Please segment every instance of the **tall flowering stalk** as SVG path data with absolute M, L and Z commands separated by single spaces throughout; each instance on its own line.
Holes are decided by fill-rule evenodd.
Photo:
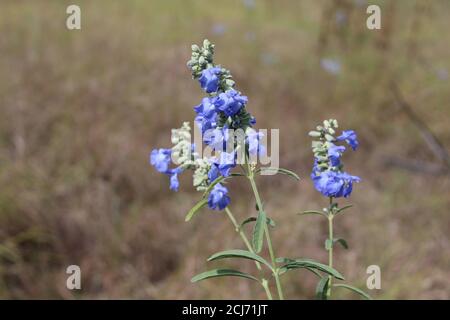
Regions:
M 253 159 L 266 153 L 266 148 L 261 142 L 262 134 L 253 128 L 257 120 L 246 110 L 248 99 L 235 89 L 235 84 L 230 71 L 214 63 L 214 45 L 205 39 L 202 46 L 192 45 L 192 58 L 187 63 L 194 79 L 198 80 L 206 95 L 194 109 L 196 114 L 195 123 L 202 133 L 202 142 L 215 152 L 213 156 L 205 157 L 195 152 L 195 147 L 192 143 L 189 123 L 184 123 L 181 128 L 172 130 L 172 139 L 173 147 L 169 149 L 154 149 L 150 155 L 150 162 L 156 170 L 168 176 L 170 181 L 170 189 L 177 191 L 179 188 L 178 175 L 188 170 L 193 171 L 193 185 L 199 191 L 203 192 L 201 199 L 188 213 L 185 220 L 190 221 L 200 209 L 206 206 L 213 210 L 224 211 L 246 246 L 246 250 L 236 249 L 218 252 L 209 257 L 208 261 L 232 258 L 254 260 L 258 275 L 253 275 L 229 268 L 213 269 L 194 276 L 190 281 L 195 282 L 215 277 L 234 276 L 256 281 L 263 287 L 268 299 L 274 298 L 271 289 L 275 286 L 278 298 L 284 299 L 281 277 L 285 272 L 296 269 L 306 269 L 321 277 L 332 277 L 343 280 L 342 275 L 330 265 L 326 265 L 309 259 L 293 259 L 276 256 L 270 235 L 269 227 L 275 227 L 275 223 L 267 214 L 260 194 L 255 181 L 256 176 L 267 171 L 284 174 L 299 180 L 299 176 L 290 170 L 279 168 L 259 167 Z M 231 200 L 226 184 L 233 177 L 247 177 L 254 196 L 257 214 L 239 222 L 230 209 Z M 245 136 L 240 142 L 235 140 L 231 130 L 243 132 Z M 251 238 L 247 236 L 244 226 L 254 223 Z M 266 260 L 262 255 L 263 248 L 267 250 L 270 260 Z M 270 285 L 273 278 L 274 285 Z
M 362 181 L 359 177 L 351 175 L 344 171 L 344 166 L 341 160 L 342 156 L 346 149 L 343 145 L 338 144 L 343 141 L 355 151 L 359 146 L 356 133 L 352 130 L 343 131 L 341 135 L 335 137 L 336 131 L 338 127 L 338 123 L 336 119 L 324 120 L 323 125 L 316 126 L 316 130 L 309 132 L 309 135 L 315 139 L 312 143 L 312 150 L 314 154 L 314 163 L 311 178 L 317 191 L 329 198 L 329 206 L 322 211 L 306 211 L 302 214 L 317 214 L 322 215 L 328 219 L 328 237 L 325 242 L 325 248 L 328 252 L 328 266 L 333 269 L 333 249 L 336 243 L 341 244 L 346 250 L 348 247 L 347 243 L 343 238 L 334 238 L 333 221 L 336 216 L 353 205 L 349 205 L 339 208 L 338 203 L 334 200 L 341 197 L 348 198 L 353 191 L 353 183 Z M 333 284 L 333 277 L 330 276 L 321 278 L 316 289 L 316 294 L 319 299 L 330 299 L 333 287 L 342 287 L 353 291 L 361 295 L 365 298 L 370 299 L 368 295 L 361 290 L 343 283 Z

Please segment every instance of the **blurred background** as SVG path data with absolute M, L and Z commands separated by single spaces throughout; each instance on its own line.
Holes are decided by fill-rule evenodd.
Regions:
M 184 64 L 190 57 L 190 45 L 207 38 L 216 44 L 215 61 L 231 70 L 239 90 L 249 97 L 248 110 L 256 116 L 259 128 L 280 128 L 280 166 L 296 171 L 304 179 L 299 183 L 285 176 L 266 176 L 258 179 L 268 212 L 277 223 L 272 235 L 278 256 L 310 257 L 325 262 L 327 258 L 323 245 L 327 231 L 326 222 L 314 216 L 298 217 L 297 212 L 325 207 L 327 201 L 315 191 L 309 178 L 312 162 L 308 132 L 325 118 L 338 118 L 341 128 L 357 130 L 361 149 L 345 156 L 346 170 L 362 178 L 349 200 L 341 200 L 342 205 L 352 202 L 355 206 L 336 221 L 335 233 L 349 242 L 349 250 L 337 248 L 335 264 L 351 284 L 365 289 L 367 265 L 380 265 L 383 289 L 369 291 L 377 299 L 450 299 L 449 187 L 450 45 L 450 1 L 402 0 L 389 1 L 341 0 L 302 1 L 248 0 L 207 1 L 197 0 L 99 0 L 95 1 L 1 0 L 0 11 L 0 298 L 143 298 L 148 299 L 265 298 L 261 288 L 248 280 L 215 279 L 191 285 L 191 276 L 217 265 L 204 261 L 212 252 L 243 246 L 223 212 L 202 211 L 189 223 L 183 222 L 186 213 L 201 195 L 193 189 L 190 174 L 184 175 L 179 193 L 170 192 L 167 177 L 157 173 L 147 162 L 151 148 L 170 146 L 170 129 L 194 118 L 193 108 L 204 95 Z M 315 276 L 300 270 L 283 276 L 288 298 L 314 298 Z M 241 221 L 254 213 L 254 203 L 247 183 L 231 181 L 232 209 Z M 70 3 L 81 6 L 82 31 L 66 30 L 66 8 Z M 66 289 L 66 266 L 78 264 L 82 271 L 82 291 Z M 382 30 L 367 30 L 366 25 L 368 4 L 379 4 L 382 12 Z M 347 291 L 336 291 L 336 298 L 358 298 Z M 254 264 L 244 261 L 243 271 L 253 272 Z M 221 261 L 221 265 L 234 265 L 232 261 Z

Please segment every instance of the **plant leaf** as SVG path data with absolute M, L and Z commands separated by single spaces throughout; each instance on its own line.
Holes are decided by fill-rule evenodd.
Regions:
M 323 212 L 312 210 L 306 210 L 308 211 L 304 211 L 297 214 L 302 215 L 321 215 L 327 218 L 329 217 Z
M 335 214 L 336 215 L 341 212 L 349 208 L 353 207 L 353 205 L 351 204 L 349 205 L 347 205 L 341 208 L 336 209 Z
M 188 213 L 185 218 L 185 221 L 189 221 L 198 211 L 199 210 L 207 204 L 207 198 L 206 200 L 205 198 L 201 200 L 196 204 L 192 208 Z
M 258 253 L 262 250 L 265 224 L 267 220 L 265 212 L 261 210 L 258 214 L 255 225 L 253 230 L 252 239 L 252 245 L 255 252 Z
M 287 175 L 299 181 L 300 179 L 300 177 L 294 172 L 290 170 L 282 168 L 270 167 L 261 167 L 263 168 L 259 168 L 256 172 L 261 174 L 264 172 L 273 172 Z
M 255 217 L 249 217 L 242 222 L 240 226 L 241 228 L 245 225 L 251 222 L 253 222 L 257 220 L 257 218 Z M 275 227 L 276 225 L 275 221 L 268 217 L 266 217 L 267 221 L 267 224 L 271 226 L 271 227 Z
M 316 289 L 316 298 L 320 300 L 327 300 L 327 296 L 326 296 L 328 288 L 329 280 L 329 278 L 327 277 L 323 277 L 318 283 Z
M 296 259 L 279 268 L 282 269 L 286 269 L 286 271 L 293 269 L 304 268 L 309 268 L 318 270 L 328 274 L 338 279 L 343 280 L 344 280 L 344 278 L 342 274 L 335 269 L 328 266 L 324 264 L 307 259 Z
M 199 274 L 193 277 L 191 280 L 192 283 L 211 278 L 229 276 L 241 277 L 257 281 L 259 282 L 259 280 L 253 276 L 236 270 L 230 269 L 214 269 Z
M 345 239 L 340 238 L 336 238 L 332 240 L 335 242 L 333 243 L 339 243 L 346 249 L 348 249 L 348 245 Z
M 252 252 L 245 250 L 236 249 L 234 250 L 228 250 L 219 252 L 214 254 L 210 257 L 209 256 L 208 261 L 212 261 L 221 259 L 230 258 L 242 258 L 257 261 L 267 266 L 271 269 L 273 268 L 272 267 L 265 259 L 258 255 Z
M 367 300 L 373 300 L 373 298 L 369 295 L 360 289 L 357 288 L 349 285 L 343 284 L 335 284 L 332 286 L 336 287 L 340 287 L 345 288 L 354 292 L 360 295 L 366 299 Z

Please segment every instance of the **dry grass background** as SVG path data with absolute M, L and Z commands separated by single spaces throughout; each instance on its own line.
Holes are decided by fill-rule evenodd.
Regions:
M 305 256 L 325 261 L 324 241 L 327 227 L 317 217 L 296 217 L 296 211 L 323 207 L 326 200 L 316 194 L 308 178 L 311 167 L 310 140 L 306 133 L 324 118 L 336 117 L 343 127 L 358 130 L 362 147 L 345 160 L 349 171 L 363 178 L 350 199 L 355 207 L 337 221 L 336 232 L 349 241 L 350 250 L 337 252 L 336 265 L 353 285 L 364 286 L 368 264 L 381 265 L 383 290 L 370 292 L 377 298 L 450 298 L 449 241 L 449 176 L 423 174 L 385 165 L 386 156 L 436 162 L 417 129 L 397 106 L 390 92 L 390 82 L 395 81 L 420 116 L 446 145 L 450 146 L 449 33 L 450 4 L 446 1 L 370 1 L 382 5 L 383 30 L 371 32 L 365 28 L 365 1 L 259 1 L 142 0 L 76 1 L 82 8 L 82 31 L 68 31 L 65 27 L 65 7 L 75 1 L 0 1 L 0 298 L 264 298 L 260 288 L 243 280 L 214 280 L 193 285 L 189 277 L 207 268 L 206 257 L 215 251 L 243 246 L 223 213 L 204 211 L 190 223 L 184 223 L 184 215 L 199 197 L 188 177 L 183 178 L 181 191 L 176 194 L 168 191 L 168 181 L 148 165 L 148 152 L 155 147 L 170 145 L 170 129 L 195 116 L 192 109 L 203 95 L 184 64 L 190 56 L 190 44 L 207 37 L 217 45 L 216 61 L 231 69 L 240 89 L 250 98 L 248 108 L 257 118 L 259 128 L 280 128 L 281 166 L 292 169 L 305 178 L 300 184 L 285 177 L 261 177 L 259 181 L 268 211 L 279 226 L 272 232 L 278 255 Z M 292 273 L 283 278 L 289 298 L 312 298 L 316 279 L 304 272 Z M 232 184 L 232 209 L 242 220 L 252 214 L 254 206 L 247 184 L 235 180 Z M 74 293 L 65 289 L 65 267 L 71 264 L 81 265 L 83 290 Z M 320 67 L 321 58 L 335 59 L 341 63 L 341 72 L 333 76 Z M 339 298 L 355 298 L 341 291 Z M 251 262 L 244 266 L 252 272 Z

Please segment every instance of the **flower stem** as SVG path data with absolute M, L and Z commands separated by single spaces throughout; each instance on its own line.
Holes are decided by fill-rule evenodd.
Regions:
M 233 224 L 235 228 L 236 231 L 240 236 L 250 252 L 254 253 L 254 251 L 246 235 L 240 227 L 237 221 L 232 213 L 228 207 L 226 207 L 225 210 L 229 218 Z M 258 270 L 262 270 L 261 266 L 259 262 L 255 261 L 256 267 L 257 265 Z
M 329 236 L 328 261 L 329 259 L 328 264 L 331 269 L 333 266 L 333 217 L 333 213 L 332 209 L 333 205 L 333 199 L 334 198 L 330 197 L 330 202 L 328 214 L 328 230 Z M 328 286 L 327 293 L 327 297 L 328 299 L 331 295 L 332 277 L 333 276 L 329 276 Z
M 264 225 L 264 231 L 267 243 L 272 264 L 273 273 L 275 280 L 277 288 L 278 294 L 280 300 L 284 300 L 284 298 L 280 280 L 276 263 L 276 259 L 272 245 L 270 234 L 266 222 Z M 248 176 L 256 201 L 259 210 L 263 209 L 262 203 L 256 184 L 254 180 L 253 172 L 249 169 Z
M 242 239 L 246 246 L 250 252 L 254 253 L 254 251 L 246 235 L 240 227 L 236 219 L 231 211 L 227 206 L 225 210 L 235 229 L 238 233 Z M 268 283 L 266 279 L 262 277 L 261 282 L 261 283 L 264 289 L 269 300 L 273 299 L 269 288 L 267 284 Z M 261 265 L 258 261 L 254 261 L 257 268 L 260 272 L 260 274 L 262 270 Z

